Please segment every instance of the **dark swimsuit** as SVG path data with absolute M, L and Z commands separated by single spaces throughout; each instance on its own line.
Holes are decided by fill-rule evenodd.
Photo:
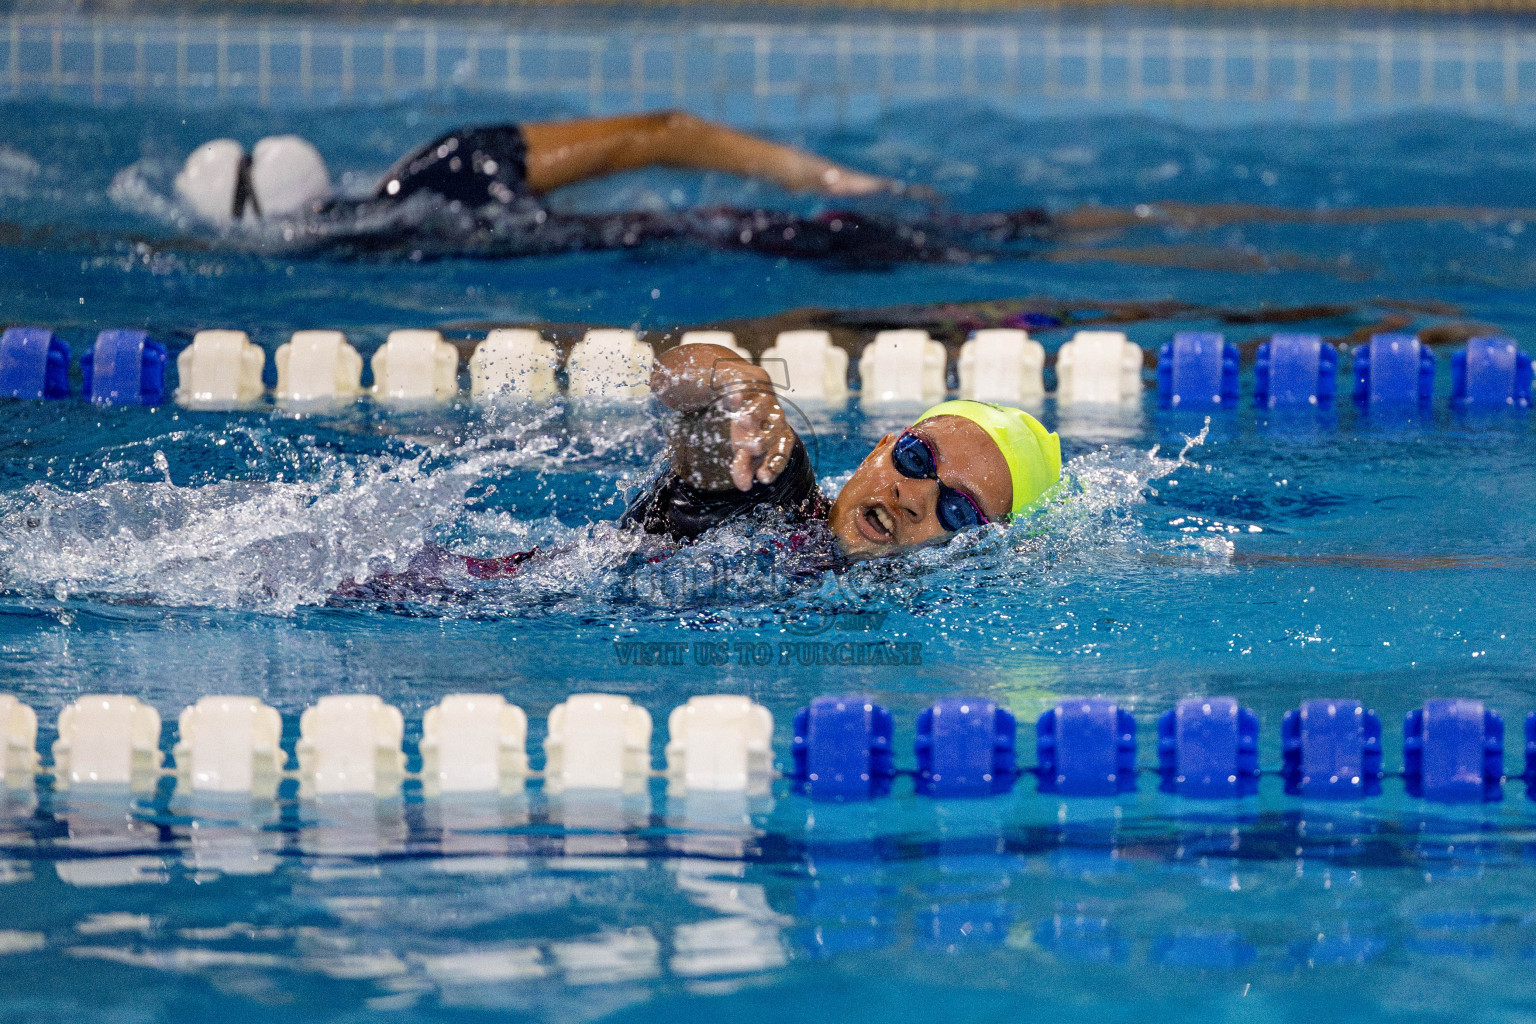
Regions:
M 527 146 L 520 128 L 516 123 L 456 129 L 407 154 L 388 170 L 375 193 L 376 199 L 402 201 L 420 192 L 432 192 L 451 202 L 458 201 L 471 210 L 492 203 L 507 205 L 529 194 L 526 175 Z
M 775 508 L 800 527 L 772 547 L 810 554 L 806 570 L 824 569 L 839 562 L 825 522 L 832 506 L 819 489 L 811 462 L 803 443 L 799 439 L 784 470 L 770 484 L 757 483 L 749 490 L 704 491 L 689 484 L 669 470 L 659 475 L 620 517 L 619 526 L 682 541 L 693 540 L 713 528 L 762 508 Z M 459 556 L 469 577 L 483 580 L 509 577 L 538 552 L 534 550 L 493 558 Z
M 811 574 L 843 564 L 825 522 L 832 506 L 820 490 L 804 443 L 798 441 L 784 470 L 770 484 L 757 483 L 749 490 L 705 491 L 688 484 L 669 470 L 661 474 L 628 508 L 619 521 L 620 526 L 681 541 L 693 540 L 714 527 L 745 516 L 760 508 L 773 508 L 783 513 L 797 529 L 771 540 L 758 555 L 791 557 L 796 565 L 789 572 Z M 471 579 L 492 580 L 514 576 L 539 549 L 488 558 L 452 554 L 432 543 L 416 556 L 403 573 L 381 575 L 362 584 L 348 583 L 336 593 L 339 598 L 397 599 L 437 588 L 450 592 L 453 585 L 445 581 L 457 561 Z
M 683 540 L 693 539 L 714 527 L 764 506 L 777 508 L 794 521 L 826 520 L 831 505 L 820 492 L 809 457 L 802 442 L 797 439 L 794 451 L 782 472 L 770 483 L 755 482 L 750 490 L 702 491 L 669 472 L 662 475 L 627 509 L 620 521 L 620 525 Z

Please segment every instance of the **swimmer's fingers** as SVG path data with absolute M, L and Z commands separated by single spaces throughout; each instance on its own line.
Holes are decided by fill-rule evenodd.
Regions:
M 731 470 L 733 482 L 741 491 L 749 490 L 755 481 L 771 483 L 782 470 L 793 447 L 794 433 L 789 429 L 777 400 L 769 393 L 749 397 L 732 417 L 731 424 L 732 463 Z
M 775 401 L 772 405 L 772 411 L 759 425 L 759 433 L 752 446 L 759 459 L 755 475 L 757 482 L 770 485 L 784 470 L 794 449 L 796 436 L 785 420 L 782 410 Z
M 733 484 L 740 491 L 749 491 L 753 485 L 754 469 L 756 457 L 746 446 L 740 446 L 735 449 L 730 469 L 730 473 Z
M 794 446 L 794 436 L 792 432 L 785 430 L 776 433 L 770 443 L 769 449 L 758 470 L 757 477 L 760 482 L 767 484 L 773 482 L 784 470 L 792 454 Z
M 767 442 L 768 425 L 756 403 L 749 402 L 745 407 L 733 415 L 730 429 L 732 450 L 731 477 L 738 490 L 750 490 L 757 475 L 758 467 Z

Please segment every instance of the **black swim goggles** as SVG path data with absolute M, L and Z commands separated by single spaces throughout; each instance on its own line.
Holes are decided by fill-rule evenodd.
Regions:
M 970 495 L 946 486 L 938 477 L 936 454 L 928 440 L 908 429 L 897 437 L 891 455 L 892 463 L 900 474 L 911 479 L 931 479 L 938 482 L 938 499 L 936 503 L 936 515 L 942 527 L 949 532 L 957 532 L 972 527 L 989 524 L 990 520 Z

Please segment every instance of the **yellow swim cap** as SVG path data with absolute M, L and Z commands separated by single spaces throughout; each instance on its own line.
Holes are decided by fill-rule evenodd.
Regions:
M 956 416 L 972 421 L 982 428 L 998 447 L 1010 469 L 1013 495 L 1010 518 L 1037 501 L 1057 485 L 1061 472 L 1060 440 L 1057 435 L 1048 431 L 1034 418 L 1021 410 L 996 404 L 967 400 L 956 400 L 942 403 L 924 412 L 913 424 L 939 416 Z

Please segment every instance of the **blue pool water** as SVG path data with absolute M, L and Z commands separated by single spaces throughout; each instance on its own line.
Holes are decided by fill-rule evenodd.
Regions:
M 1014 710 L 1022 733 L 1062 695 L 1106 694 L 1137 714 L 1142 765 L 1155 763 L 1155 717 L 1185 695 L 1230 694 L 1259 713 L 1261 766 L 1280 767 L 1280 717 L 1309 697 L 1355 697 L 1381 714 L 1387 771 L 1400 771 L 1403 714 L 1436 696 L 1477 697 L 1505 716 L 1509 773 L 1521 772 L 1523 716 L 1536 708 L 1530 595 L 1536 588 L 1536 448 L 1528 415 L 1471 416 L 1451 410 L 1444 349 L 1434 408 L 1406 421 L 1339 409 L 1283 418 L 1242 407 L 1205 418 L 1142 407 L 1108 416 L 1041 410 L 1063 437 L 1073 493 L 1023 526 L 983 533 L 878 570 L 797 582 L 762 571 L 741 528 L 655 564 L 610 523 L 661 452 L 664 425 L 655 410 L 518 414 L 465 407 L 395 416 L 364 407 L 327 418 L 9 403 L 0 441 L 0 688 L 36 708 L 45 752 L 60 709 L 83 693 L 128 692 L 173 717 L 203 694 L 251 693 L 282 711 L 290 753 L 302 710 L 326 693 L 373 692 L 403 710 L 412 768 L 424 711 L 450 692 L 501 692 L 528 712 L 534 766 L 548 710 L 574 691 L 621 692 L 651 710 L 659 766 L 667 711 L 695 694 L 746 693 L 774 713 L 776 761 L 787 769 L 792 713 L 818 694 L 865 690 L 896 712 L 898 766 L 911 769 L 915 715 L 939 697 L 980 693 Z M 287 788 L 273 807 L 189 804 L 165 784 L 153 799 L 79 792 L 10 798 L 0 819 L 0 1018 L 7 1021 L 778 1020 L 1447 1020 L 1536 1018 L 1527 980 L 1536 945 L 1536 811 L 1515 779 L 1499 804 L 1457 809 L 1418 803 L 1391 777 L 1378 800 L 1330 805 L 1286 797 L 1273 774 L 1241 805 L 1179 800 L 1143 772 L 1137 794 L 1063 801 L 1022 780 L 1011 795 L 976 801 L 922 801 L 903 777 L 892 798 L 864 805 L 812 804 L 777 783 L 771 801 L 668 799 L 663 786 L 610 804 L 527 797 L 480 804 L 423 800 L 308 803 Z M 366 356 L 395 327 L 558 321 L 662 328 L 786 311 L 1041 296 L 1077 303 L 1172 299 L 1228 310 L 1339 304 L 1291 327 L 1343 338 L 1414 302 L 1411 326 L 1489 323 L 1532 349 L 1533 225 L 1520 212 L 1423 224 L 1150 229 L 1039 258 L 859 271 L 679 246 L 511 261 L 330 262 L 245 254 L 176 220 L 159 201 L 180 158 L 206 137 L 299 131 L 359 186 L 411 144 L 460 122 L 588 112 L 570 100 L 425 93 L 390 99 L 181 105 L 162 95 L 113 105 L 62 92 L 2 104 L 0 320 L 51 324 L 81 352 L 102 326 L 147 326 L 179 350 L 200 327 L 242 327 L 270 353 L 296 328 L 342 328 Z M 780 137 L 944 191 L 958 209 L 1241 201 L 1304 208 L 1417 204 L 1536 207 L 1525 109 L 1247 110 L 1242 121 L 1105 100 L 1032 115 L 951 96 L 778 129 Z M 451 601 L 331 604 L 339 583 L 403 562 L 429 538 L 483 556 L 539 546 L 556 554 L 519 576 Z M 564 208 L 594 210 L 720 202 L 818 211 L 817 202 L 722 177 L 652 171 L 572 191 Z M 833 490 L 874 442 L 914 410 L 805 409 L 825 488 Z M 811 639 L 919 645 L 920 666 L 781 665 L 778 650 Z M 632 644 L 771 644 L 770 664 L 638 666 L 623 655 Z M 1192 327 L 1252 342 L 1277 328 L 1197 311 L 1129 324 L 1130 337 L 1149 349 Z

